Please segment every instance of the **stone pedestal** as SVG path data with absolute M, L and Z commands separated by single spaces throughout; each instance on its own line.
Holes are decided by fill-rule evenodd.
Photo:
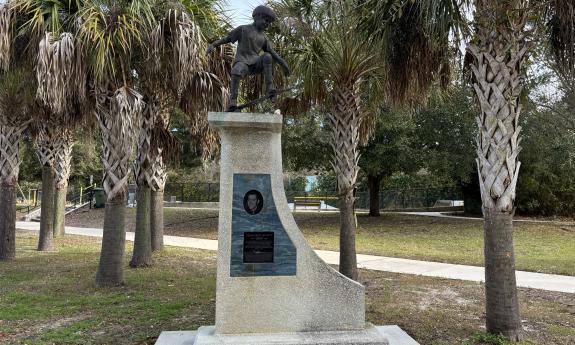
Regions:
M 321 260 L 308 244 L 296 224 L 287 203 L 283 183 L 281 144 L 282 116 L 277 114 L 209 113 L 209 124 L 219 132 L 221 139 L 221 162 L 216 307 L 216 327 L 204 327 L 194 334 L 195 338 L 178 344 L 212 345 L 221 344 L 334 344 L 390 344 L 382 332 L 365 322 L 364 286 L 342 275 Z

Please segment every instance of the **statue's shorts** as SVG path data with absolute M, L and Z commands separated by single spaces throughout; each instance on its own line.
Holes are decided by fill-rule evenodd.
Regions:
M 235 62 L 232 68 L 231 74 L 242 77 L 249 75 L 259 74 L 263 72 L 263 57 L 261 57 L 253 64 L 248 64 L 244 62 L 239 61 Z

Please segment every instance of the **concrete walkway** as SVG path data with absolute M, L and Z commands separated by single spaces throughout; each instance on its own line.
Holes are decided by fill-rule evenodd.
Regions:
M 484 268 L 482 267 L 431 262 L 396 258 L 357 254 L 358 267 L 371 270 L 444 278 L 479 282 L 484 281 Z M 569 293 L 575 293 L 575 277 L 551 274 L 546 274 L 520 271 L 516 271 L 517 283 L 518 287 L 530 288 Z M 217 241 L 185 237 L 169 236 L 164 236 L 164 245 L 217 251 Z M 96 228 L 83 228 L 66 226 L 66 234 L 97 237 L 102 237 L 103 230 Z M 317 254 L 328 264 L 338 265 L 340 252 L 316 250 Z M 17 222 L 16 227 L 23 230 L 39 231 L 39 222 Z M 126 239 L 130 241 L 134 241 L 134 232 L 127 232 Z
M 455 216 L 453 215 L 445 214 L 445 212 L 427 211 L 423 211 L 421 212 L 389 212 L 392 213 L 396 213 L 408 215 L 424 216 L 431 217 L 444 218 L 457 219 L 470 220 L 483 221 L 482 217 Z M 540 220 L 532 219 L 513 219 L 513 222 L 536 223 L 543 223 L 559 225 L 571 225 L 571 226 L 575 225 L 575 222 L 569 221 Z

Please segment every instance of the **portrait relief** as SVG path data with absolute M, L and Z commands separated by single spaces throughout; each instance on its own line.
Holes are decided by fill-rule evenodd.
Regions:
M 250 190 L 245 194 L 243 202 L 244 208 L 247 213 L 254 215 L 260 213 L 262 209 L 263 205 L 263 196 L 259 191 L 255 190 Z

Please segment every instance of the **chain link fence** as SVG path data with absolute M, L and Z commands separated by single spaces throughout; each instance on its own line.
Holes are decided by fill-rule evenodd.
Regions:
M 380 209 L 398 209 L 421 208 L 431 207 L 435 205 L 438 200 L 463 200 L 463 193 L 459 188 L 449 187 L 436 187 L 432 188 L 399 189 L 383 190 L 379 193 Z M 166 201 L 172 201 L 191 202 L 215 202 L 219 201 L 219 183 L 192 183 L 186 184 L 174 183 L 166 185 L 164 196 Z M 295 197 L 303 197 L 324 198 L 325 204 L 330 206 L 337 207 L 337 200 L 329 200 L 337 196 L 337 191 L 322 192 L 312 191 L 308 192 L 302 191 L 286 191 L 286 196 L 289 203 L 293 203 Z M 369 192 L 366 191 L 356 192 L 356 208 L 361 209 L 365 209 L 369 208 Z

